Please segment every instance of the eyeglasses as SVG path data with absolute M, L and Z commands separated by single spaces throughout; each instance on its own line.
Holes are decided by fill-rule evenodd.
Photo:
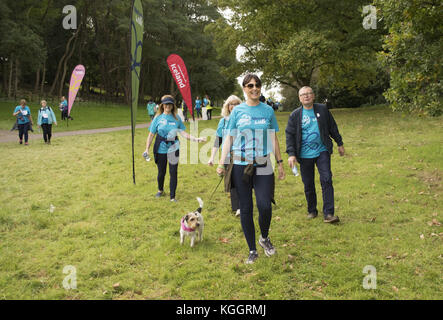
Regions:
M 299 95 L 303 97 L 304 96 L 309 96 L 315 94 L 312 92 L 308 92 L 310 93 L 304 93 Z
M 250 89 L 254 88 L 255 85 L 255 88 L 259 89 L 261 88 L 261 84 L 256 84 L 250 83 L 244 86 Z

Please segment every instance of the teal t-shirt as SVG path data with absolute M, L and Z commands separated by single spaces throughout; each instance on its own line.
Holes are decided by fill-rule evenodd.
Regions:
M 316 116 L 313 108 L 309 109 L 303 108 L 302 113 L 302 137 L 300 157 L 303 158 L 314 158 L 319 157 L 320 153 L 327 150 L 321 140 L 320 133 L 318 125 Z
M 246 165 L 253 162 L 256 157 L 261 157 L 266 156 L 273 150 L 272 145 L 273 141 L 271 141 L 269 133 L 274 132 L 278 132 L 279 128 L 277 122 L 273 109 L 265 103 L 260 102 L 257 106 L 248 106 L 245 102 L 234 108 L 230 116 L 227 128 L 230 136 L 234 138 L 232 149 L 234 156 L 234 164 L 241 165 Z M 246 161 L 240 161 L 242 157 Z
M 163 154 L 174 152 L 179 149 L 179 140 L 175 141 L 175 138 L 179 132 L 186 129 L 185 125 L 184 125 L 179 116 L 176 120 L 172 114 L 162 114 L 155 117 L 150 126 L 149 131 L 154 134 L 158 134 L 162 137 L 167 139 L 173 143 L 169 148 L 167 143 L 163 141 L 161 143 L 158 150 L 158 153 Z
M 200 109 L 201 107 L 201 105 L 202 101 L 198 99 L 196 100 L 195 101 L 195 109 Z
M 147 107 L 148 115 L 154 115 L 155 113 L 155 108 L 156 104 L 154 103 L 149 103 L 148 105 L 147 103 Z
M 14 113 L 21 111 L 17 116 L 16 116 L 18 120 L 18 124 L 25 124 L 29 122 L 30 122 L 30 118 L 31 114 L 30 108 L 27 106 L 24 107 L 26 108 L 22 108 L 22 106 L 16 106 Z

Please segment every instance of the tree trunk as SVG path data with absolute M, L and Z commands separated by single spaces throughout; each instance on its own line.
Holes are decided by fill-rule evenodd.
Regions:
M 65 59 L 63 69 L 63 73 L 61 78 L 59 90 L 58 95 L 59 97 L 62 96 L 62 92 L 64 88 L 64 84 L 67 70 L 67 64 L 73 54 L 74 53 L 77 40 L 77 36 L 80 30 L 79 28 L 78 30 L 75 34 L 75 38 L 74 43 L 72 49 L 68 55 Z
M 50 97 L 53 93 L 58 82 L 59 77 L 61 69 L 61 67 L 69 51 L 70 45 L 77 33 L 74 33 L 68 41 L 66 47 L 64 55 L 63 55 L 58 64 L 58 65 L 55 77 L 52 85 L 50 89 L 49 93 Z
M 14 59 L 10 58 L 10 71 L 9 75 L 8 90 L 8 98 L 11 98 L 12 83 L 13 67 L 13 60 Z
M 40 84 L 40 72 L 41 68 L 40 66 L 36 72 L 36 78 L 35 82 L 34 91 L 36 93 L 38 92 L 38 88 Z
M 14 96 L 16 99 L 18 88 L 18 80 L 19 66 L 19 62 L 18 58 L 16 58 L 15 67 L 15 79 L 14 92 Z
M 40 94 L 43 95 L 44 91 L 44 87 L 46 74 L 46 62 L 45 60 L 43 67 L 43 72 L 41 84 Z

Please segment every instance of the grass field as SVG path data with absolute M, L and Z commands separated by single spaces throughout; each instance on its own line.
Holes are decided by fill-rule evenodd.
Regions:
M 48 101 L 48 105 L 52 108 L 56 116 L 58 122 L 58 126 L 53 126 L 53 132 L 83 130 L 101 128 L 105 128 L 124 126 L 130 125 L 130 110 L 129 106 L 116 105 L 111 103 L 107 104 L 100 104 L 93 102 L 77 102 L 72 106 L 71 115 L 74 119 L 73 121 L 69 120 L 69 124 L 65 121 L 61 121 L 61 113 L 58 108 L 59 101 Z M 18 104 L 19 106 L 19 101 L 0 101 L 0 130 L 11 130 L 16 118 L 11 115 Z M 146 106 L 139 105 L 137 112 L 137 124 L 145 123 L 149 118 L 147 113 Z M 28 102 L 34 122 L 37 124 L 37 118 L 40 105 L 38 101 Z M 220 109 L 216 108 L 213 112 L 213 116 L 220 115 Z
M 259 258 L 254 265 L 244 265 L 248 251 L 239 220 L 230 211 L 229 198 L 219 188 L 212 200 L 208 199 L 218 181 L 215 170 L 204 164 L 179 164 L 178 203 L 169 203 L 169 196 L 156 201 L 156 165 L 140 157 L 145 147 L 146 129 L 136 131 L 136 187 L 132 182 L 130 131 L 58 138 L 49 146 L 38 140 L 27 147 L 14 143 L 0 143 L 1 160 L 0 227 L 0 299 L 443 299 L 443 228 L 442 195 L 443 155 L 442 151 L 443 119 L 406 116 L 392 112 L 385 106 L 332 110 L 344 140 L 347 156 L 339 157 L 335 147 L 332 162 L 336 212 L 342 222 L 337 225 L 324 224 L 321 218 L 308 221 L 301 177 L 292 176 L 285 160 L 286 179 L 276 183 L 276 198 L 270 234 L 277 251 L 274 257 L 268 258 L 259 249 Z M 188 240 L 183 246 L 179 246 L 179 218 L 197 207 L 196 195 L 203 198 L 206 228 L 203 242 L 190 249 Z M 95 127 L 103 116 L 116 125 L 128 125 L 127 108 L 94 107 L 83 116 L 77 115 L 72 126 L 88 123 L 89 128 Z M 367 264 L 376 267 L 376 290 L 363 289 L 364 269 Z M 69 274 L 62 273 L 66 266 L 75 266 L 77 289 L 66 290 L 62 283 Z M 289 113 L 278 113 L 280 146 L 285 151 L 284 130 Z M 0 128 L 12 126 L 12 107 L 6 112 L 1 108 Z M 218 120 L 199 122 L 199 131 L 216 127 Z M 322 204 L 318 180 L 319 210 Z M 169 173 L 164 188 L 169 191 Z M 258 236 L 257 213 L 255 208 L 256 231 Z M 138 120 L 145 112 L 140 107 Z M 195 151 L 188 145 L 188 154 Z

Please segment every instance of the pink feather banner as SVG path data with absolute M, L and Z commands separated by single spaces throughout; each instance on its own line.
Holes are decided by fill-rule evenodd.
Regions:
M 79 89 L 82 81 L 85 74 L 85 67 L 82 65 L 77 65 L 74 69 L 71 76 L 70 83 L 69 93 L 68 106 L 68 115 L 70 115 L 71 109 Z

